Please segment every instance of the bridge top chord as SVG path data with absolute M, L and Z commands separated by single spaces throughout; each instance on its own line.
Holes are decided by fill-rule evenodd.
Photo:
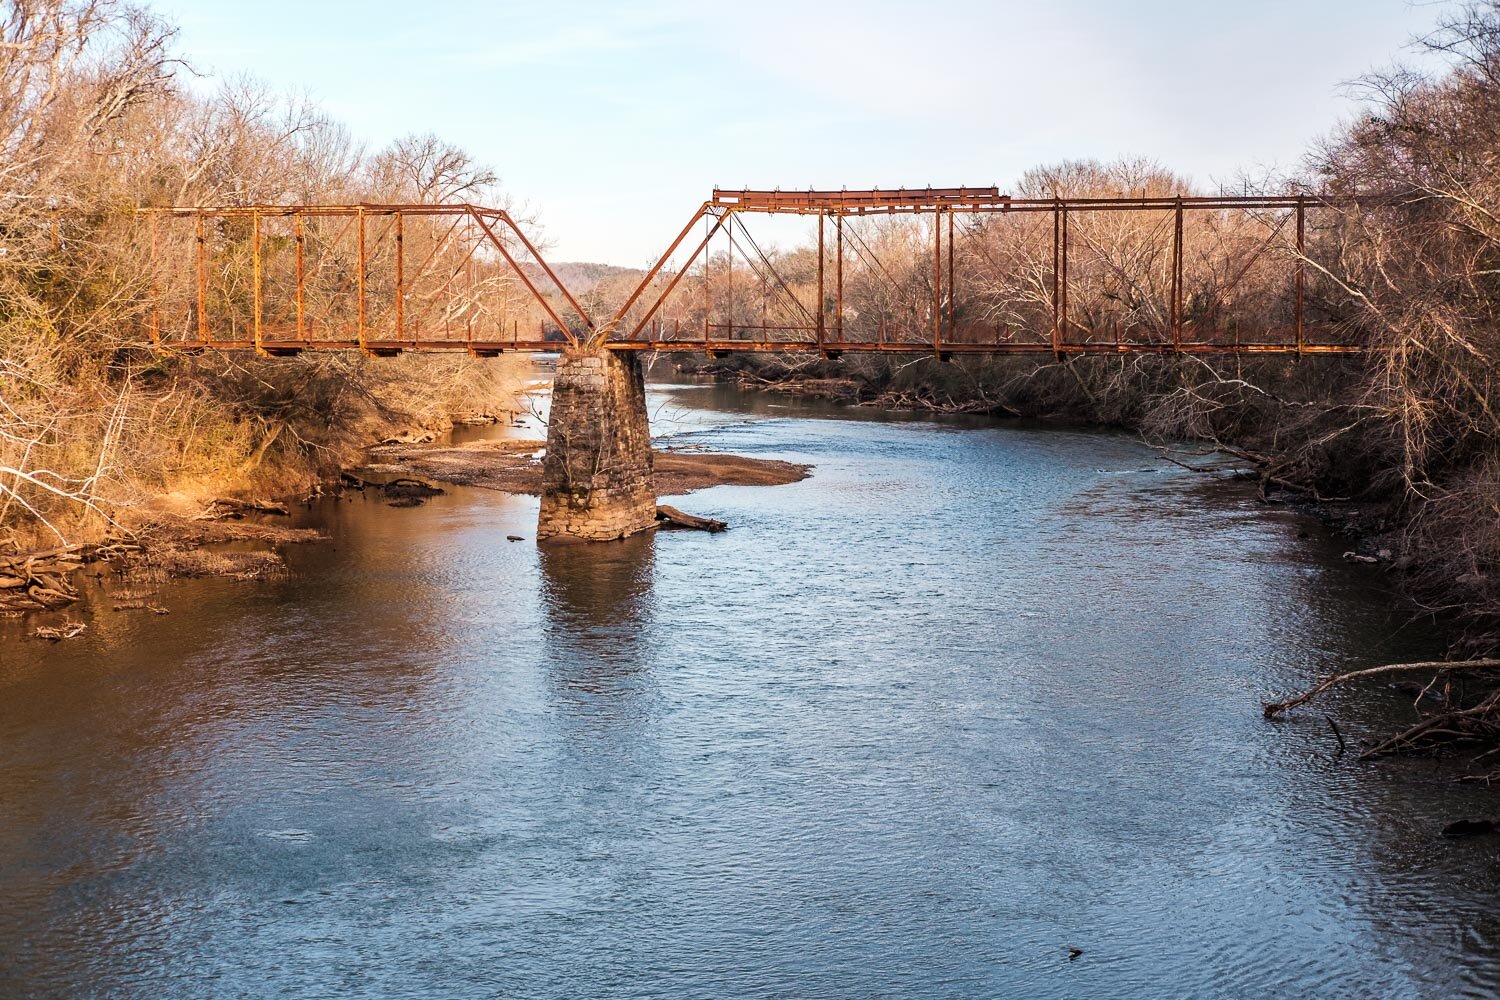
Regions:
M 1011 201 L 1009 196 L 1000 194 L 998 187 L 910 188 L 853 190 L 796 190 L 714 189 L 711 201 L 715 206 L 730 207 L 742 211 L 811 214 L 831 212 L 887 211 L 892 212 L 930 212 L 940 208 L 998 208 Z

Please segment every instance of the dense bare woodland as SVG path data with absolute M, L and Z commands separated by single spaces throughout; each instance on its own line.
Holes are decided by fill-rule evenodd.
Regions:
M 1500 418 L 1496 411 L 1500 340 L 1500 3 L 1462 6 L 1420 44 L 1450 58 L 1438 76 L 1399 71 L 1367 79 L 1360 88 L 1367 109 L 1310 154 L 1304 177 L 1267 184 L 1262 193 L 1306 192 L 1368 199 L 1308 213 L 1305 253 L 1307 324 L 1323 340 L 1378 348 L 1359 358 L 1079 357 L 1063 363 L 1006 358 L 945 363 L 854 356 L 835 361 L 749 358 L 713 366 L 779 382 L 811 379 L 865 401 L 952 410 L 1077 417 L 1138 428 L 1163 445 L 1189 437 L 1228 449 L 1257 464 L 1266 487 L 1359 505 L 1361 530 L 1376 534 L 1418 603 L 1463 621 L 1475 647 L 1492 647 L 1500 620 Z M 1247 211 L 1189 215 L 1184 234 L 1184 326 L 1204 339 L 1265 336 L 1289 328 L 1296 252 L 1284 222 Z M 1116 339 L 1170 342 L 1170 239 L 1161 238 L 1162 216 L 1078 214 L 1071 236 L 1076 262 L 1069 280 L 1069 340 L 1107 344 Z M 1051 325 L 1052 235 L 1049 217 L 997 216 L 961 227 L 955 241 L 961 275 L 953 304 L 958 340 L 971 325 L 1007 328 L 1018 341 L 1048 342 Z M 922 339 L 931 327 L 933 241 L 928 222 L 860 222 L 847 237 L 842 321 L 847 339 Z M 1146 161 L 1075 162 L 1029 172 L 1014 194 L 1032 198 L 1195 195 L 1186 181 Z M 758 275 L 740 246 L 733 320 L 746 331 L 794 319 L 797 308 Z M 702 291 L 680 297 L 665 323 L 690 325 L 727 313 L 731 258 L 722 253 L 709 261 Z M 816 249 L 772 254 L 796 298 L 815 303 Z
M 506 364 L 424 356 L 372 361 L 353 354 L 320 353 L 303 358 L 273 359 L 241 354 L 158 353 L 141 347 L 150 285 L 174 281 L 171 257 L 154 264 L 137 207 L 273 203 L 496 200 L 496 177 L 463 152 L 428 134 L 368 152 L 310 105 L 276 95 L 251 80 L 226 81 L 204 97 L 193 69 L 174 55 L 172 27 L 140 8 L 115 0 L 25 0 L 4 5 L 0 34 L 0 552 L 95 539 L 117 522 L 135 525 L 168 507 L 185 510 L 224 492 L 292 490 L 326 474 L 391 426 L 440 422 L 456 410 L 492 408 L 508 397 L 515 383 Z M 241 253 L 223 281 L 243 285 L 251 264 Z M 245 237 L 222 226 L 211 237 L 224 245 Z M 370 264 L 374 281 L 389 261 Z

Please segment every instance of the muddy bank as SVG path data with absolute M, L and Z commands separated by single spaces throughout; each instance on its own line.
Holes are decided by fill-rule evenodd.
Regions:
M 148 611 L 163 615 L 169 612 L 156 601 L 160 586 L 173 578 L 216 577 L 246 580 L 269 578 L 285 570 L 280 546 L 323 540 L 326 536 L 319 531 L 236 517 L 232 519 L 165 517 L 151 522 L 122 537 L 110 537 L 101 542 L 65 546 L 26 555 L 0 558 L 0 618 L 28 617 L 32 637 L 56 641 L 81 635 L 86 626 L 69 618 L 66 612 L 85 598 L 85 590 L 90 589 L 88 604 L 100 600 L 116 611 Z
M 376 477 L 413 477 L 534 496 L 541 491 L 541 462 L 545 442 L 533 440 L 477 441 L 459 446 L 384 446 L 371 450 L 371 463 L 358 472 Z M 656 449 L 653 454 L 657 491 L 660 496 L 678 496 L 719 485 L 768 486 L 797 482 L 809 476 L 809 466 L 786 462 L 725 454 Z

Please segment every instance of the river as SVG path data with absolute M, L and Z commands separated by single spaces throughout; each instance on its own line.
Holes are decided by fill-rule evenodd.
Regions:
M 1451 765 L 1424 760 L 1358 764 L 1353 748 L 1411 717 L 1410 700 L 1384 689 L 1343 692 L 1274 724 L 1260 718 L 1259 699 L 1301 688 L 1314 673 L 1434 654 L 1441 645 L 1394 608 L 1377 569 L 1341 561 L 1342 546 L 1310 518 L 1170 465 L 1127 435 L 999 422 L 886 416 L 705 384 L 653 387 L 653 424 L 671 443 L 814 464 L 812 478 L 786 487 L 720 487 L 673 502 L 732 523 L 727 534 L 673 533 L 599 546 L 537 550 L 534 499 L 460 488 L 410 510 L 365 497 L 325 502 L 299 516 L 332 532 L 331 542 L 291 548 L 287 577 L 263 582 L 177 581 L 163 590 L 168 616 L 92 608 L 86 635 L 52 646 L 0 625 L 0 997 L 287 996 L 1447 996 L 1488 992 L 1500 968 L 1500 867 L 1494 840 L 1442 841 L 1444 822 L 1497 811 L 1492 791 L 1451 784 Z M 1352 751 L 1341 756 L 1323 710 L 1338 720 Z

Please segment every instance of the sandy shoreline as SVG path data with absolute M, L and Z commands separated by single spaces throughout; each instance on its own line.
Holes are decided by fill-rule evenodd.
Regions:
M 371 463 L 356 472 L 376 476 L 408 477 L 529 495 L 539 495 L 542 479 L 541 453 L 546 444 L 538 440 L 477 441 L 463 445 L 391 445 L 371 449 Z M 787 462 L 716 453 L 656 450 L 653 454 L 657 492 L 661 496 L 677 496 L 719 485 L 771 486 L 796 482 L 808 477 L 810 467 Z

